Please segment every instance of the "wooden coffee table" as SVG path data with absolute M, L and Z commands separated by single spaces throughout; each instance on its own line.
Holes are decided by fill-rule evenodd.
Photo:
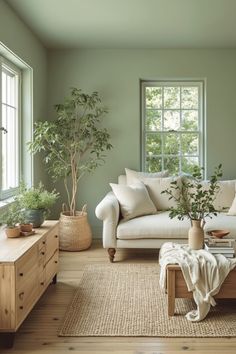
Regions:
M 192 298 L 192 292 L 189 292 L 181 270 L 180 266 L 176 265 L 168 265 L 167 268 L 167 290 L 166 288 L 168 299 L 168 316 L 174 316 L 175 310 L 175 298 Z M 219 293 L 214 296 L 214 298 L 223 299 L 236 299 L 236 268 L 234 268 L 228 275 L 225 280 L 221 287 Z

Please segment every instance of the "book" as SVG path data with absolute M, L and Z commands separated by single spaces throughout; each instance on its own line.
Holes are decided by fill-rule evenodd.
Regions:
M 221 254 L 228 258 L 233 258 L 235 255 L 235 248 L 231 245 L 234 245 L 234 242 L 212 242 L 206 241 L 205 244 L 205 249 L 214 255 L 215 254 Z

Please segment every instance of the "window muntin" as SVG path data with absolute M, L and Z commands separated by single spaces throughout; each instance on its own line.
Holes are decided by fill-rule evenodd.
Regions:
M 20 80 L 21 72 L 17 67 L 5 59 L 1 58 L 1 74 L 0 97 L 1 102 L 0 119 L 0 126 L 8 132 L 1 131 L 0 142 L 1 151 L 0 158 L 0 165 L 1 169 L 0 178 L 0 193 L 1 199 L 4 199 L 13 195 L 14 195 L 19 185 L 20 175 Z
M 156 81 L 142 81 L 142 88 L 142 168 L 147 171 L 153 172 L 168 169 L 171 174 L 178 174 L 182 172 L 191 173 L 194 164 L 203 165 L 204 148 L 203 115 L 203 81 L 176 81 L 172 82 Z

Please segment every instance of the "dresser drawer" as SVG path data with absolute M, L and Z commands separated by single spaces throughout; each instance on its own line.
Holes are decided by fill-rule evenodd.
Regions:
M 49 260 L 54 254 L 59 247 L 58 229 L 58 227 L 55 227 L 49 234 L 48 232 L 46 243 L 46 264 Z
M 30 279 L 37 278 L 37 271 L 38 261 L 37 263 L 38 257 L 38 249 L 37 245 L 30 249 L 17 261 L 16 266 L 16 288 L 21 288 L 24 283 Z
M 16 323 L 18 327 L 19 325 L 27 315 L 34 305 L 38 297 L 39 289 L 38 277 L 37 273 L 32 274 L 32 276 L 28 277 L 24 283 L 19 287 L 16 288 Z M 36 273 L 37 271 L 38 270 L 36 266 Z
M 39 250 L 45 247 L 46 247 L 46 236 L 43 237 L 39 240 L 38 245 Z
M 58 249 L 46 265 L 45 270 L 46 268 L 46 284 L 50 283 L 52 280 L 55 274 L 57 274 L 58 270 L 58 266 L 59 254 Z

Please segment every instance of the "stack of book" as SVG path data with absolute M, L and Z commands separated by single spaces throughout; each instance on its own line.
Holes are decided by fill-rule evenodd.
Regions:
M 227 258 L 234 258 L 235 256 L 235 240 L 233 239 L 223 239 L 209 238 L 205 243 L 205 249 L 214 255 L 215 254 L 221 254 L 225 256 Z

